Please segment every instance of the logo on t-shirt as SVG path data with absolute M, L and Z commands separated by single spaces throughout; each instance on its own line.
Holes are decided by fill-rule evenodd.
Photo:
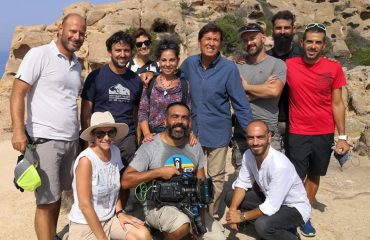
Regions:
M 167 159 L 165 162 L 164 166 L 174 166 L 178 169 L 180 169 L 184 171 L 185 172 L 194 172 L 194 165 L 193 163 L 187 156 L 179 154 L 174 154 L 167 158 Z
M 130 101 L 130 90 L 120 84 L 117 84 L 109 88 L 109 101 L 123 102 L 127 102 Z

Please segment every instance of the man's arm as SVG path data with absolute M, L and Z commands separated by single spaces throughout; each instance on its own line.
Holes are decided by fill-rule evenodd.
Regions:
M 338 89 L 334 89 L 332 92 L 332 106 L 335 124 L 339 135 L 345 135 L 345 108 L 344 103 L 342 97 L 342 90 L 343 89 L 339 88 Z M 347 142 L 347 141 L 339 139 L 335 147 L 335 151 L 339 154 L 344 154 L 349 151 L 350 148 Z
M 93 102 L 88 100 L 82 99 L 81 106 L 81 112 L 80 116 L 81 126 L 81 130 L 83 131 L 89 127 L 90 126 L 90 122 L 92 113 L 93 106 Z
M 176 167 L 174 166 L 166 166 L 146 171 L 140 172 L 138 171 L 134 168 L 129 165 L 126 169 L 121 180 L 121 186 L 125 189 L 133 188 L 137 186 L 138 184 L 151 181 L 158 178 L 163 178 L 161 179 L 168 180 L 172 178 L 172 177 L 176 175 L 180 175 L 180 173 Z
M 10 108 L 12 123 L 13 134 L 12 139 L 12 144 L 14 149 L 23 153 L 24 153 L 28 142 L 25 133 L 24 119 L 25 111 L 25 97 L 27 93 L 30 89 L 31 85 L 19 79 L 14 79 L 12 91 L 10 98 Z
M 284 85 L 284 83 L 279 79 L 278 79 L 276 75 L 270 75 L 269 77 L 263 84 L 253 85 L 248 84 L 246 80 L 241 76 L 242 80 L 243 87 L 247 94 L 250 94 L 256 98 L 270 98 L 279 97 L 283 89 Z

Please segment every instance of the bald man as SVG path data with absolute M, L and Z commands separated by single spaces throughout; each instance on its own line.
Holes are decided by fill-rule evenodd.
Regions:
M 233 191 L 228 192 L 225 200 L 229 210 L 226 215 L 227 222 L 233 230 L 238 230 L 237 224 L 250 220 L 254 220 L 256 232 L 264 239 L 300 239 L 295 228 L 308 220 L 310 216 L 311 209 L 304 186 L 293 165 L 285 155 L 270 146 L 271 140 L 271 132 L 269 132 L 267 124 L 260 120 L 254 120 L 248 124 L 246 130 L 247 144 L 250 148 L 243 154 L 242 166 L 237 179 L 233 184 Z M 253 185 L 258 185 L 252 190 Z
M 84 41 L 86 29 L 86 20 L 78 14 L 68 14 L 63 20 L 58 29 L 57 40 L 45 45 L 33 48 L 26 54 L 19 68 L 14 81 L 10 101 L 10 105 L 13 131 L 12 144 L 14 149 L 24 154 L 27 144 L 32 144 L 32 150 L 35 158 L 39 163 L 38 172 L 41 178 L 42 185 L 35 192 L 36 199 L 35 228 L 38 239 L 56 239 L 56 229 L 60 208 L 62 190 L 71 190 L 72 176 L 72 164 L 78 153 L 79 125 L 77 117 L 77 99 L 81 84 L 81 66 L 74 52 L 80 49 Z M 25 99 L 27 95 L 27 119 L 25 125 Z

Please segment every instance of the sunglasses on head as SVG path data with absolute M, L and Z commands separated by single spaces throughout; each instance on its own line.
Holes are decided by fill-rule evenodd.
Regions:
M 137 42 L 135 43 L 136 47 L 140 48 L 140 46 L 141 48 L 143 44 L 146 46 L 150 46 L 152 42 L 150 41 L 152 40 L 146 40 L 142 42 Z
M 116 137 L 117 133 L 117 131 L 115 128 L 107 131 L 95 131 L 94 130 L 93 135 L 99 139 L 101 139 L 105 137 L 105 135 L 108 135 L 109 138 L 113 138 Z
M 326 31 L 326 28 L 324 24 L 320 23 L 310 23 L 306 25 L 305 30 L 306 31 L 309 29 L 316 27 L 324 31 Z
M 158 48 L 160 50 L 164 50 L 169 49 L 176 50 L 178 47 L 178 45 L 174 43 L 163 43 L 165 44 L 160 44 Z

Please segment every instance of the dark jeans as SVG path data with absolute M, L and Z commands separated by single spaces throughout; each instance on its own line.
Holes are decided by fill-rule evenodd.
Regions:
M 298 238 L 288 230 L 294 228 L 295 228 L 305 223 L 304 222 L 301 215 L 296 208 L 290 207 L 283 205 L 276 213 L 270 216 L 264 215 L 258 218 L 254 221 L 255 229 L 258 234 L 261 238 L 275 240 L 295 240 Z M 257 192 L 250 190 L 252 191 L 247 191 L 245 196 L 239 208 L 240 210 L 245 211 L 252 210 L 256 208 L 265 201 L 265 195 L 261 192 Z M 225 201 L 228 208 L 231 204 L 233 191 L 230 191 L 226 194 Z

